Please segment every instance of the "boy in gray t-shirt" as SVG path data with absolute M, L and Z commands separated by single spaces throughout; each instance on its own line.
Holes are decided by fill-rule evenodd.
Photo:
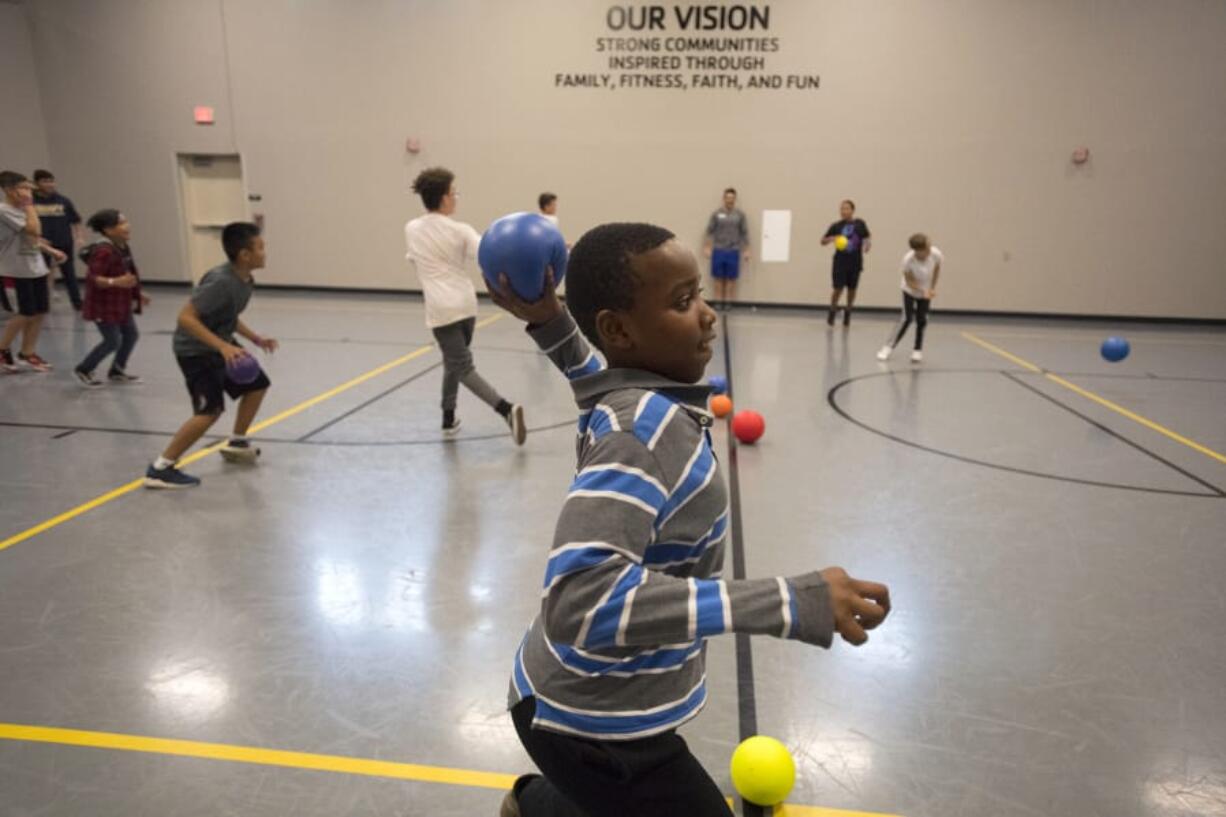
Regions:
M 64 254 L 50 247 L 42 238 L 40 220 L 33 206 L 33 185 L 23 174 L 3 170 L 0 174 L 0 190 L 4 194 L 0 203 L 0 277 L 13 279 L 18 312 L 7 321 L 0 336 L 0 372 L 15 373 L 23 365 L 38 372 L 49 372 L 53 367 L 36 353 L 36 345 L 45 314 L 49 311 L 48 270 L 42 253 L 47 252 L 57 262 L 63 260 Z M 21 349 L 15 358 L 9 348 L 19 333 L 22 337 Z
M 225 394 L 238 401 L 234 432 L 219 451 L 228 462 L 254 463 L 260 453 L 245 436 L 271 383 L 262 370 L 252 379 L 239 382 L 231 368 L 250 354 L 235 342 L 237 334 L 271 353 L 279 347 L 276 340 L 260 336 L 239 319 L 249 302 L 254 285 L 253 271 L 264 267 L 266 250 L 257 225 L 238 221 L 223 228 L 222 243 L 229 261 L 207 272 L 194 289 L 191 299 L 181 310 L 171 346 L 184 376 L 193 407 L 193 416 L 183 424 L 161 455 L 148 468 L 144 482 L 146 488 L 185 488 L 200 485 L 200 479 L 182 472 L 175 466 L 179 458 L 207 432 L 224 410 Z

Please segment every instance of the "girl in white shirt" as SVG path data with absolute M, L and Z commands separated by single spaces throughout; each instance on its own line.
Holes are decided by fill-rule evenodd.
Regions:
M 912 363 L 921 362 L 923 341 L 931 301 L 935 294 L 944 256 L 939 249 L 932 245 L 925 234 L 916 233 L 909 240 L 910 250 L 903 258 L 901 270 L 902 275 L 903 311 L 899 322 L 877 355 L 878 360 L 886 362 L 914 320 L 916 326 L 915 343 L 911 358 Z

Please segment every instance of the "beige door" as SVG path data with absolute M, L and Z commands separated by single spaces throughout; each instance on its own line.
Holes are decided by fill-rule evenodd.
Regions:
M 185 221 L 188 258 L 192 283 L 198 281 L 206 271 L 226 260 L 221 244 L 221 231 L 229 222 L 249 220 L 240 157 L 233 155 L 196 155 L 180 154 L 178 160 L 182 210 Z

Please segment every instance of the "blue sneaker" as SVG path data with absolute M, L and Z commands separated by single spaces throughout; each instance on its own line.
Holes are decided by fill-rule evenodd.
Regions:
M 182 472 L 172 465 L 164 469 L 156 469 L 151 464 L 146 473 L 144 481 L 144 487 L 152 489 L 178 489 L 195 487 L 201 484 L 201 479 Z

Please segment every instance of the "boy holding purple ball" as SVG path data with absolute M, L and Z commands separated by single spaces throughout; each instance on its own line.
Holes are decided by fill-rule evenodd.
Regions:
M 238 221 L 223 228 L 222 243 L 228 262 L 208 271 L 196 286 L 189 301 L 180 310 L 172 347 L 192 400 L 193 416 L 181 426 L 160 456 L 147 468 L 144 487 L 158 489 L 188 488 L 200 485 L 200 479 L 178 470 L 176 461 L 209 430 L 223 412 L 225 394 L 238 401 L 234 432 L 219 451 L 228 462 L 253 464 L 261 453 L 247 440 L 247 432 L 271 383 L 263 372 L 249 382 L 238 382 L 229 370 L 249 353 L 234 341 L 236 333 L 269 353 L 279 348 L 276 340 L 262 337 L 245 325 L 239 317 L 248 305 L 254 286 L 253 272 L 265 266 L 265 249 L 258 225 Z

